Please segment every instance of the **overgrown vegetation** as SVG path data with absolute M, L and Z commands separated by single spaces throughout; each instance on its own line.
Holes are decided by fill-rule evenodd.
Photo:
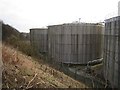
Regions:
M 13 47 L 18 49 L 20 51 L 29 56 L 37 57 L 38 55 L 37 50 L 31 46 L 29 41 L 25 41 L 21 39 L 19 38 L 21 37 L 17 37 L 13 35 L 7 39 L 7 44 L 9 44 L 13 46 Z
M 5 45 L 3 43 L 2 53 L 4 54 L 2 54 L 4 66 L 3 74 L 2 77 L 3 75 L 2 81 L 3 79 L 3 89 L 14 89 L 12 90 L 20 89 L 24 90 L 28 89 L 37 88 L 87 88 L 87 86 L 86 85 L 75 80 L 71 78 L 63 73 L 58 71 L 53 68 L 52 68 L 48 65 L 43 64 L 45 63 L 40 63 L 36 62 L 39 60 L 34 60 L 33 58 L 22 53 L 11 46 Z
M 29 56 L 36 57 L 38 56 L 38 54 L 35 49 L 36 48 L 34 48 L 30 45 L 30 41 L 28 40 L 26 40 L 25 36 L 22 34 L 17 30 L 13 27 L 9 25 L 3 23 L 2 28 L 2 41 L 7 44 L 8 44 L 17 49 L 25 54 Z

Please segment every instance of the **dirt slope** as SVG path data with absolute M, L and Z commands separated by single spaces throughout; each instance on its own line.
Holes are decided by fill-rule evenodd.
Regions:
M 62 73 L 63 72 L 56 71 L 56 70 L 52 68 L 47 65 L 41 63 L 41 64 L 34 60 L 32 58 L 25 55 L 20 52 L 9 46 L 10 47 L 3 45 L 2 51 L 3 53 L 3 61 L 4 65 L 3 78 L 3 88 L 26 88 L 24 89 L 33 88 L 86 88 L 86 86 L 84 84 L 77 81 Z

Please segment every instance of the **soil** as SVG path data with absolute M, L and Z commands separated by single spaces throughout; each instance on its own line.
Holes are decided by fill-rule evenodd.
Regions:
M 37 62 L 38 60 L 36 60 L 33 58 L 24 54 L 16 49 L 10 46 L 9 46 L 3 44 L 2 49 L 2 56 L 4 65 L 3 66 L 4 70 L 3 71 L 3 82 L 3 88 L 21 88 L 25 89 L 34 88 L 86 88 L 88 87 L 84 84 L 75 80 L 68 76 L 64 74 L 64 73 L 57 70 L 56 70 L 48 65 L 43 63 Z M 41 60 L 39 60 L 39 61 L 43 61 Z

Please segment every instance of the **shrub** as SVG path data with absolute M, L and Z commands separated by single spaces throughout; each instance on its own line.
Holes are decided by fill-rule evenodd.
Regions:
M 20 38 L 13 35 L 11 36 L 7 39 L 7 43 L 11 45 L 15 48 L 16 48 L 22 52 L 29 56 L 33 56 L 37 57 L 38 55 L 37 51 L 36 50 L 36 49 L 31 46 L 29 42 L 28 44 L 28 41 L 21 40 Z

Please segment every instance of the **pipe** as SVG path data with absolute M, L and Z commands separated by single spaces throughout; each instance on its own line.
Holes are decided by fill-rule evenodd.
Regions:
M 87 66 L 92 65 L 94 65 L 102 63 L 103 59 L 104 58 L 101 58 L 96 60 L 90 61 L 87 63 Z

